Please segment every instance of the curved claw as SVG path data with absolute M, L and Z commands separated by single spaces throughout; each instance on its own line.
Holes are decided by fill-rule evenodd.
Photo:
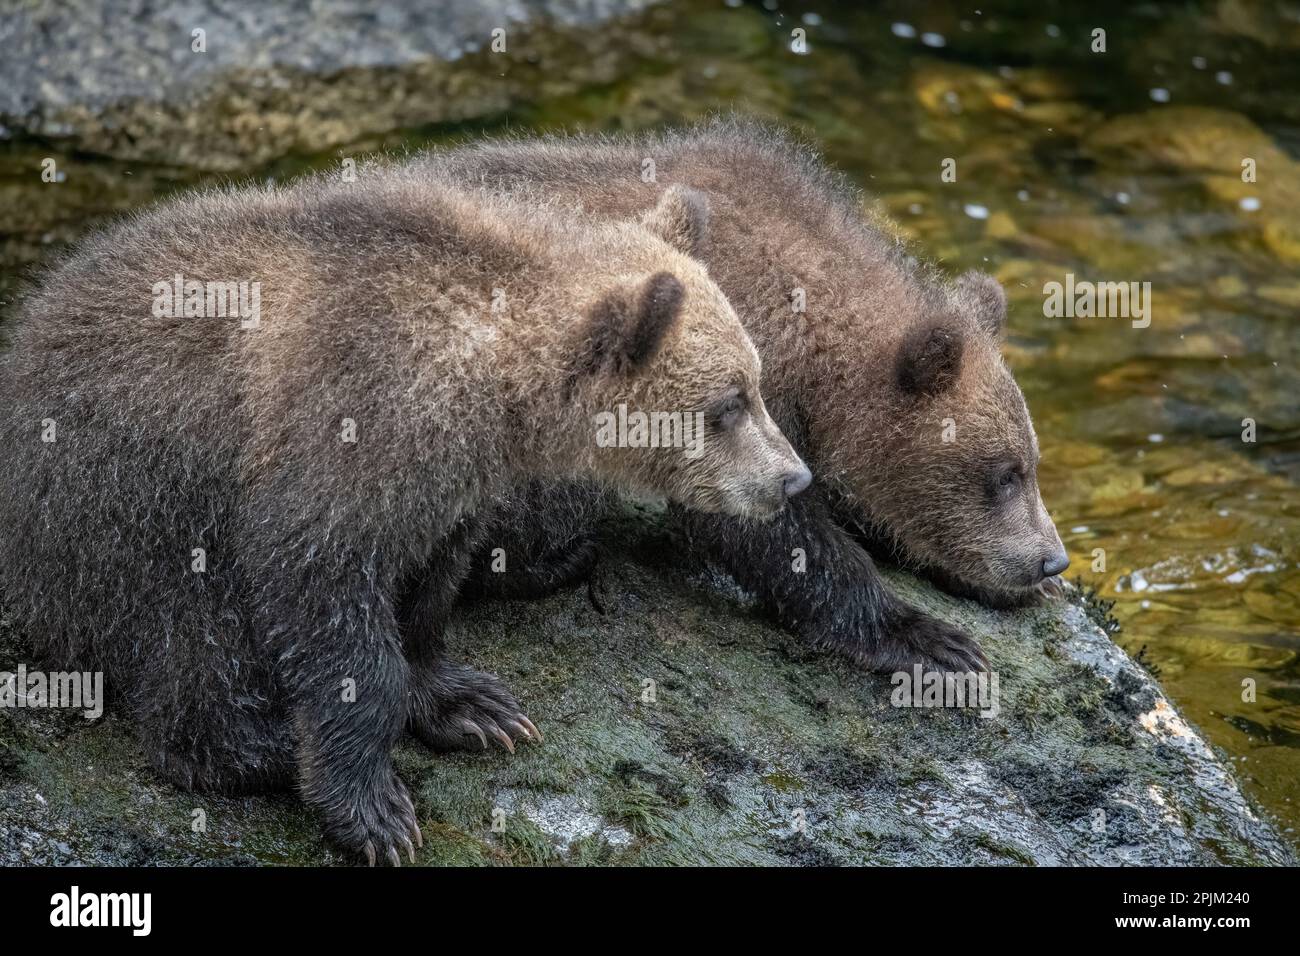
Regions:
M 367 841 L 363 849 L 364 854 L 368 862 L 368 865 L 373 868 L 376 864 L 376 855 L 375 850 L 371 842 Z
M 395 847 L 390 846 L 386 858 L 387 860 L 392 866 L 400 868 L 401 865 L 399 856 Z
M 533 737 L 529 730 L 520 723 L 514 720 L 504 720 L 501 724 L 503 730 L 513 739 L 531 740 Z
M 536 741 L 540 743 L 544 741 L 542 733 L 528 717 L 521 713 L 514 715 L 514 720 L 520 724 Z
M 482 728 L 475 723 L 467 719 L 461 721 L 462 729 L 468 734 L 478 736 L 484 750 L 488 748 L 487 740 Z
M 415 849 L 410 839 L 404 836 L 403 841 L 403 845 L 406 851 L 411 864 L 415 864 L 416 860 L 415 855 Z
M 413 830 L 414 841 L 416 849 L 422 849 L 423 845 L 423 839 L 422 832 L 417 825 Z
M 493 736 L 512 754 L 515 752 L 513 742 L 508 734 L 507 734 L 498 726 L 493 722 L 485 729 Z

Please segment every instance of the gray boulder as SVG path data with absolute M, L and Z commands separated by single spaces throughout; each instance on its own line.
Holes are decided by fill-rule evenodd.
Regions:
M 268 4 L 257 0 L 201 0 L 161 5 L 143 0 L 62 0 L 58 3 L 20 2 L 0 19 L 0 138 L 10 129 L 49 139 L 69 149 L 208 170 L 243 170 L 293 152 L 316 152 L 395 129 L 488 116 L 524 102 L 535 102 L 615 79 L 637 47 L 641 34 L 618 19 L 652 4 L 655 0 L 438 0 L 377 5 L 360 0 L 318 0 Z M 505 52 L 492 51 L 493 30 L 505 30 Z M 203 51 L 196 50 L 195 30 L 202 30 Z
M 420 864 L 584 863 L 675 864 L 987 864 L 1100 865 L 1295 864 L 1292 850 L 1242 793 L 1230 770 L 1142 668 L 1113 643 L 1103 628 L 1104 613 L 1071 588 L 1066 599 L 1023 611 L 994 611 L 944 595 L 904 574 L 890 574 L 893 585 L 917 604 L 978 634 L 998 675 L 998 714 L 986 719 L 973 710 L 895 708 L 891 680 L 813 652 L 763 618 L 729 582 L 693 565 L 655 516 L 631 511 L 608 534 L 617 544 L 590 593 L 581 587 L 539 602 L 486 602 L 465 608 L 450 636 L 457 657 L 503 676 L 547 736 L 544 744 L 437 756 L 408 741 L 399 748 L 397 767 L 412 787 L 425 836 Z M 312 814 L 291 795 L 234 800 L 177 792 L 150 775 L 129 732 L 111 713 L 93 724 L 74 714 L 0 709 L 0 863 L 348 863 L 322 841 Z M 0 671 L 29 658 L 18 633 L 0 638 Z

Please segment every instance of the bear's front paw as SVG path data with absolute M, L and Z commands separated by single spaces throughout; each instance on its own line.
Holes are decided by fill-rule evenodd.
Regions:
M 989 665 L 988 660 L 976 641 L 964 631 L 939 619 L 918 613 L 907 624 L 906 639 L 908 644 L 915 649 L 917 660 L 925 669 L 957 673 L 988 671 Z
M 924 670 L 959 673 L 986 671 L 989 667 L 987 659 L 975 640 L 961 629 L 909 607 L 901 607 L 887 618 L 887 625 L 872 641 L 862 644 L 853 655 L 860 665 L 873 671 L 889 673 L 908 670 L 919 663 Z
M 348 799 L 340 800 L 338 805 L 325 808 L 326 832 L 338 844 L 363 855 L 371 867 L 381 860 L 393 866 L 400 866 L 400 851 L 405 851 L 411 862 L 415 862 L 415 849 L 422 846 L 423 841 L 414 806 L 406 787 L 390 766 L 377 774 Z
M 486 750 L 490 736 L 513 754 L 515 740 L 527 739 L 541 742 L 542 735 L 510 691 L 494 676 L 459 665 L 443 662 L 434 671 L 412 671 L 411 710 L 409 716 L 410 729 L 423 743 L 436 750 L 461 749 L 477 744 Z

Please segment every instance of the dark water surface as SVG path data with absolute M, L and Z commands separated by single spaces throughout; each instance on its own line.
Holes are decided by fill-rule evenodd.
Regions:
M 620 129 L 681 122 L 727 106 L 801 127 L 873 195 L 920 251 L 952 270 L 981 267 L 1001 278 L 1013 301 L 1005 350 L 1025 390 L 1041 438 L 1043 493 L 1083 580 L 1114 601 L 1121 645 L 1153 664 L 1172 696 L 1233 760 L 1253 793 L 1295 833 L 1300 813 L 1300 377 L 1297 372 L 1300 248 L 1300 15 L 1245 1 L 1165 4 L 885 4 L 865 9 L 827 3 L 735 6 L 692 0 L 647 12 L 637 25 L 652 40 L 618 83 L 510 111 L 510 129 Z M 53 190 L 33 172 L 52 147 L 11 138 L 0 145 L 0 295 L 12 292 L 20 271 L 100 218 L 206 179 L 193 170 L 152 167 L 55 152 L 70 176 Z M 1150 326 L 1135 328 L 1131 318 L 1047 316 L 1044 283 L 1077 281 L 1150 282 Z M 508 126 L 500 116 L 475 125 L 402 131 L 324 155 L 288 157 L 257 175 L 278 179 L 370 149 L 423 145 Z M 807 53 L 789 49 L 794 28 L 807 31 Z M 1106 53 L 1090 50 L 1097 27 L 1106 29 Z M 941 181 L 942 163 L 955 159 L 956 182 Z M 1242 182 L 1242 161 L 1254 160 L 1256 182 Z M 1243 441 L 1243 419 L 1254 421 L 1255 441 Z

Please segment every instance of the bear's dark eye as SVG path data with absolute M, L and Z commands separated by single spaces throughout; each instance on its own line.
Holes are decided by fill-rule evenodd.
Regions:
M 747 409 L 748 403 L 746 395 L 742 392 L 737 391 L 726 395 L 713 404 L 711 411 L 711 416 L 721 430 L 728 430 L 734 428 L 739 422 Z
M 1014 466 L 1005 466 L 996 473 L 994 484 L 997 497 L 1002 500 L 1009 499 L 1015 495 L 1021 482 L 1019 470 Z

